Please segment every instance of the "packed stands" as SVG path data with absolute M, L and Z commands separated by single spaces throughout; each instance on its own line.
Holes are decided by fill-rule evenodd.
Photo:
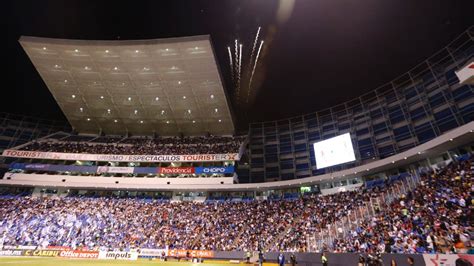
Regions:
M 472 212 L 473 174 L 472 164 L 466 161 L 446 168 L 442 171 L 427 174 L 422 178 L 423 182 L 416 189 L 392 204 L 387 208 L 364 222 L 345 239 L 337 239 L 334 244 L 334 250 L 340 252 L 367 252 L 374 251 L 390 253 L 430 253 L 435 252 L 440 253 L 465 252 L 471 247 L 472 227 L 474 221 Z
M 55 152 L 74 153 L 103 154 L 118 154 L 141 155 L 150 154 L 169 155 L 212 154 L 238 153 L 246 137 L 230 137 L 218 136 L 196 137 L 173 137 L 149 138 L 99 137 L 91 139 L 86 136 L 70 136 L 63 140 L 58 140 L 44 139 L 32 142 L 28 145 L 21 148 L 22 150 Z
M 367 189 L 362 189 L 330 195 L 307 194 L 297 198 L 266 200 L 186 202 L 172 202 L 168 200 L 158 200 L 129 198 L 83 197 L 49 198 L 12 197 L 0 199 L 0 241 L 5 245 L 35 245 L 44 246 L 53 245 L 94 248 L 103 247 L 122 247 L 161 248 L 167 246 L 171 248 L 215 250 L 256 250 L 260 248 L 267 250 L 309 251 L 308 237 L 319 232 L 325 234 L 326 228 L 350 215 L 359 207 L 364 205 L 402 181 L 396 179 L 394 183 Z M 471 159 L 458 163 L 453 163 L 443 170 L 423 175 L 418 186 L 394 199 L 390 206 L 377 208 L 371 216 L 363 217 L 365 221 L 344 237 L 326 243 L 325 249 L 340 252 L 363 252 L 378 251 L 396 253 L 421 253 L 454 251 L 463 252 L 470 248 L 470 235 L 472 231 L 472 192 L 473 172 Z

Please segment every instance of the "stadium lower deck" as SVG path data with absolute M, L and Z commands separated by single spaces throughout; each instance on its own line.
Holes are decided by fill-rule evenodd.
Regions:
M 76 249 L 96 250 L 103 247 L 127 249 L 140 248 L 190 250 L 231 251 L 245 251 L 252 250 L 302 252 L 325 250 L 341 253 L 352 252 L 416 253 L 449 252 L 471 252 L 472 214 L 472 197 L 470 189 L 474 180 L 474 168 L 469 157 L 464 161 L 453 162 L 442 170 L 422 174 L 417 178 L 410 176 L 369 189 L 363 188 L 358 190 L 338 193 L 331 195 L 306 195 L 290 199 L 237 202 L 210 202 L 206 203 L 161 201 L 137 199 L 91 198 L 74 197 L 56 198 L 6 197 L 0 199 L 0 233 L 3 246 L 64 246 Z

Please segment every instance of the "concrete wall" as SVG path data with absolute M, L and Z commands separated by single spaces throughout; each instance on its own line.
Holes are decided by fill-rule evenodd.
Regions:
M 413 258 L 416 266 L 450 265 L 455 266 L 454 261 L 459 257 L 456 255 L 447 255 L 443 254 L 431 255 L 436 258 L 435 263 L 428 259 L 428 265 L 422 255 L 418 254 L 382 254 L 383 265 L 389 266 L 392 259 L 396 262 L 398 266 L 403 266 L 408 265 L 407 261 L 409 257 Z M 328 253 L 327 255 L 328 261 L 330 266 L 357 266 L 359 258 L 359 254 L 355 253 Z M 298 266 L 318 266 L 322 265 L 321 260 L 321 253 L 294 253 L 296 257 Z M 235 252 L 218 251 L 214 252 L 215 259 L 234 260 L 244 260 L 245 256 L 245 252 L 233 251 Z M 264 254 L 265 260 L 268 262 L 277 262 L 278 253 L 274 252 L 269 252 Z M 462 254 L 461 256 L 474 263 L 474 255 L 470 255 Z M 289 264 L 289 260 L 292 253 L 288 252 L 284 253 L 287 264 Z M 441 264 L 444 260 L 445 264 Z

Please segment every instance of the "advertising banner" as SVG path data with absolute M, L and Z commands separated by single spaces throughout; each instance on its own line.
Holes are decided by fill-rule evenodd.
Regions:
M 424 254 L 423 256 L 426 266 L 447 266 L 468 265 L 474 265 L 474 255 L 460 254 Z
M 0 256 L 23 256 L 23 255 L 25 251 L 26 250 L 16 250 L 10 249 L 6 249 L 4 250 L 0 250 Z
M 103 166 L 98 166 L 97 169 L 97 173 L 118 173 L 131 174 L 134 172 L 134 168 L 132 167 L 121 167 Z
M 456 71 L 455 72 L 461 84 L 472 84 L 474 81 L 474 62 L 470 62 L 462 68 L 460 70 Z
M 25 164 L 24 167 L 25 170 L 45 170 L 45 171 L 49 169 L 49 165 L 47 164 Z
M 24 252 L 24 256 L 31 256 L 48 257 L 55 257 L 59 256 L 60 250 L 25 250 Z
M 97 169 L 97 166 L 86 166 L 66 165 L 50 165 L 49 170 L 49 171 L 66 172 L 66 171 L 71 172 L 82 172 L 95 173 Z
M 168 251 L 165 249 L 140 249 L 139 256 L 154 257 L 161 257 L 161 256 L 164 251 L 166 256 L 168 254 Z
M 224 166 L 220 167 L 196 167 L 195 169 L 195 173 L 198 174 L 229 174 L 234 173 L 234 166 L 229 166 L 225 167 Z
M 149 174 L 154 174 L 158 173 L 167 174 L 190 174 L 194 173 L 199 174 L 205 174 L 209 175 L 214 174 L 230 174 L 234 173 L 234 166 L 220 167 L 215 166 L 213 167 L 166 167 L 162 168 L 156 167 L 123 167 L 101 166 L 87 166 L 65 165 L 43 164 L 12 163 L 9 167 L 12 169 L 18 169 L 34 171 L 70 172 L 103 173 L 115 173 L 130 174 L 134 173 Z
M 157 167 L 134 167 L 133 173 L 136 174 L 154 174 L 158 173 L 159 169 L 158 171 Z
M 59 257 L 70 258 L 76 258 L 93 259 L 97 259 L 99 255 L 99 252 L 97 251 L 92 251 L 72 250 L 63 250 L 59 252 Z
M 168 256 L 171 257 L 186 257 L 186 255 L 189 251 L 191 257 L 196 258 L 212 258 L 214 257 L 214 253 L 213 251 L 205 250 L 168 250 Z
M 5 251 L 5 249 L 18 250 L 16 249 L 23 250 L 33 250 L 37 248 L 37 246 L 29 245 L 20 245 L 16 246 L 10 245 L 5 245 L 4 247 L 0 246 L 0 249 L 4 249 Z
M 15 169 L 19 169 L 33 171 L 43 171 L 66 172 L 86 172 L 95 173 L 97 170 L 97 166 L 86 166 L 66 165 L 44 164 L 34 164 L 16 163 L 12 163 L 9 168 Z
M 192 174 L 196 171 L 194 171 L 194 167 L 162 167 L 158 168 L 158 173 L 161 174 Z
M 4 150 L 1 156 L 19 158 L 42 159 L 58 160 L 99 161 L 128 162 L 200 162 L 223 161 L 234 161 L 240 159 L 238 153 L 218 154 L 206 154 L 184 155 L 124 155 L 102 154 L 91 154 L 69 153 L 50 152 L 32 151 L 10 150 Z
M 120 260 L 137 260 L 138 258 L 138 252 L 134 251 L 129 252 L 117 251 L 100 251 L 98 257 L 98 259 Z
M 47 246 L 47 249 L 50 250 L 71 250 L 71 248 L 66 246 Z

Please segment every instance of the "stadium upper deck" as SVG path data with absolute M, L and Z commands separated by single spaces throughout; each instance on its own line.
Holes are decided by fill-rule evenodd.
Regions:
M 287 119 L 249 124 L 249 147 L 250 169 L 247 176 L 240 175 L 242 182 L 259 182 L 279 180 L 289 180 L 330 173 L 378 161 L 404 152 L 417 147 L 460 126 L 465 125 L 474 120 L 474 85 L 467 80 L 474 75 L 474 69 L 468 67 L 474 64 L 474 27 L 471 27 L 442 50 L 399 77 L 372 91 L 357 98 L 328 109 Z M 312 144 L 345 133 L 351 134 L 356 160 L 352 163 L 321 169 L 316 169 L 316 162 Z M 465 68 L 466 74 L 461 83 L 456 73 Z
M 106 154 L 155 155 L 179 155 L 202 154 L 223 154 L 236 153 L 238 154 L 246 137 L 205 136 L 207 137 L 179 137 L 157 138 L 132 138 L 120 137 L 116 138 L 106 137 L 78 136 L 70 136 L 62 140 L 43 139 L 38 141 L 35 141 L 21 148 L 21 150 L 34 151 L 71 153 Z
M 53 39 L 21 36 L 20 43 L 56 100 L 74 129 L 81 133 L 102 133 L 120 135 L 132 134 L 137 135 L 148 135 L 157 134 L 162 136 L 193 135 L 204 135 L 208 133 L 215 135 L 226 135 L 234 133 L 233 120 L 221 79 L 209 36 L 201 36 L 147 40 L 125 41 L 96 41 Z
M 472 136 L 474 112 L 474 96 L 472 84 L 461 83 L 456 74 L 472 62 L 474 52 L 473 27 L 456 39 L 450 45 L 399 78 L 380 88 L 357 99 L 323 111 L 285 120 L 250 124 L 248 157 L 250 162 L 249 166 L 243 165 L 239 167 L 239 183 L 257 183 L 267 181 L 282 181 L 251 185 L 242 184 L 219 186 L 210 186 L 204 185 L 199 188 L 214 190 L 266 189 L 316 184 L 322 180 L 334 179 L 339 180 L 360 176 L 362 172 L 369 174 L 408 164 L 430 156 L 442 153 L 449 149 L 472 143 Z M 340 165 L 317 170 L 312 144 L 343 133 L 350 133 L 355 150 L 356 161 Z M 79 157 L 37 157 L 39 153 L 35 153 L 31 156 L 8 150 L 3 155 L 10 157 L 75 160 Z M 169 186 L 165 189 L 193 189 L 197 187 Z M 104 157 L 106 161 L 114 161 L 114 157 Z M 143 158 L 127 157 L 139 162 Z M 225 161 L 230 158 L 220 157 L 217 161 Z M 94 156 L 90 161 L 102 161 Z M 168 161 L 184 161 L 180 158 Z M 133 187 L 129 183 L 122 188 Z M 75 142 L 74 136 L 69 140 Z M 128 162 L 124 159 L 119 161 Z

